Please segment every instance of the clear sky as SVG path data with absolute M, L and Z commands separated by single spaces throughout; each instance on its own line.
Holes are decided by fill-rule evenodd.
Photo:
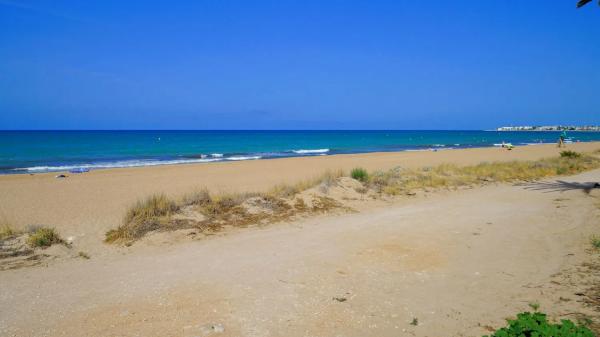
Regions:
M 576 0 L 503 1 L 499 0 L 312 1 L 64 1 L 0 0 L 0 129 L 479 129 L 514 124 L 600 124 L 600 8 L 595 1 L 580 9 L 575 8 Z

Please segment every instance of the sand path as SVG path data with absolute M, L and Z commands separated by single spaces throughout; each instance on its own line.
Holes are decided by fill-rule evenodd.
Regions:
M 455 192 L 442 193 L 360 213 L 312 218 L 290 224 L 275 225 L 262 229 L 251 229 L 178 245 L 141 245 L 128 252 L 95 257 L 89 260 L 71 259 L 45 267 L 24 268 L 0 273 L 0 336 L 372 336 L 445 336 L 480 335 L 486 332 L 483 325 L 501 326 L 504 318 L 526 309 L 529 302 L 540 302 L 545 311 L 559 315 L 561 307 L 553 305 L 559 296 L 570 296 L 548 286 L 553 274 L 586 258 L 589 235 L 595 231 L 599 214 L 597 190 L 587 194 L 580 190 L 557 191 L 528 189 L 521 186 L 500 185 Z M 600 181 L 600 169 L 562 180 L 582 182 Z M 415 317 L 419 325 L 410 325 Z

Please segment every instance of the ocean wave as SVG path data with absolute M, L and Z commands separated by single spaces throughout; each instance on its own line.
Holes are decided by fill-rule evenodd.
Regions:
M 166 165 L 175 164 L 205 163 L 210 162 L 219 161 L 219 159 L 178 159 L 176 160 L 132 160 L 111 162 L 107 162 L 91 164 L 88 163 L 84 164 L 78 164 L 49 166 L 38 166 L 19 168 L 13 168 L 12 171 L 41 172 L 46 172 L 65 171 L 77 169 L 96 169 L 119 168 Z
M 223 154 L 219 153 L 215 153 L 211 154 L 211 157 L 216 158 L 222 158 L 223 156 Z
M 522 145 L 526 145 L 528 146 L 535 145 L 533 146 L 538 145 L 550 144 L 554 144 L 555 143 L 551 143 L 545 142 L 547 143 L 540 142 L 536 142 L 534 143 L 519 143 Z
M 330 149 L 326 148 L 322 149 L 307 149 L 293 150 L 291 151 L 297 154 L 319 154 L 326 153 L 330 151 Z
M 229 157 L 225 158 L 225 160 L 236 161 L 249 160 L 253 160 L 260 159 L 263 157 L 261 156 L 231 156 L 233 157 Z

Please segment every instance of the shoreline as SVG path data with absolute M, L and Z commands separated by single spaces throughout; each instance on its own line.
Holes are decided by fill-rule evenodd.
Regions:
M 185 157 L 181 159 L 164 160 L 164 164 L 160 161 L 145 165 L 117 166 L 112 167 L 106 166 L 92 167 L 100 164 L 64 165 L 68 167 L 60 170 L 34 171 L 25 171 L 32 168 L 13 168 L 9 170 L 20 170 L 14 173 L 0 172 L 0 178 L 7 176 L 20 176 L 67 174 L 88 174 L 92 172 L 126 169 L 140 169 L 160 167 L 169 167 L 210 164 L 220 163 L 221 164 L 228 163 L 291 159 L 323 157 L 368 155 L 378 155 L 408 153 L 419 152 L 435 152 L 465 150 L 490 149 L 500 149 L 502 148 L 494 144 L 489 146 L 449 147 L 442 146 L 438 147 L 434 146 L 426 148 L 409 148 L 400 150 L 380 151 L 362 151 L 343 153 L 333 153 L 329 154 L 330 149 L 292 150 L 298 155 L 292 155 L 265 157 L 261 156 L 262 153 L 237 155 L 230 158 L 223 158 L 223 154 L 220 153 L 208 155 L 213 157 L 207 159 L 204 157 L 195 159 L 192 157 Z M 548 146 L 556 146 L 556 143 L 529 143 L 516 145 L 513 147 L 516 148 Z M 585 141 L 567 144 L 571 146 L 581 144 L 596 144 L 600 145 L 600 141 Z M 70 172 L 71 169 L 85 168 L 89 171 L 79 172 Z M 122 162 L 141 160 L 141 159 L 123 159 Z M 188 160 L 190 162 L 182 162 Z
M 39 132 L 28 135 L 22 132 L 8 133 L 0 131 L 0 175 L 35 174 L 50 172 L 85 171 L 104 169 L 236 161 L 289 158 L 347 154 L 434 151 L 457 149 L 493 148 L 503 143 L 511 143 L 515 146 L 536 145 L 554 145 L 558 137 L 557 132 L 507 132 L 474 130 L 458 131 L 418 131 L 402 130 L 398 131 L 305 131 L 291 132 L 249 131 L 245 132 L 225 131 L 206 132 L 198 131 L 149 131 L 145 132 L 129 131 L 118 132 L 106 131 L 75 131 L 71 133 L 59 131 Z M 582 133 L 573 136 L 574 142 L 600 142 L 600 133 Z

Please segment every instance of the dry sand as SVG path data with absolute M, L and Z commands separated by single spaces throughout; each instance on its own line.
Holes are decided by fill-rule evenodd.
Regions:
M 573 293 L 581 283 L 567 285 L 559 273 L 589 260 L 589 236 L 597 231 L 599 191 L 536 189 L 545 185 L 521 186 L 499 185 L 454 192 L 437 193 L 350 214 L 310 218 L 292 223 L 247 229 L 185 243 L 162 244 L 160 238 L 127 249 L 101 244 L 104 231 L 117 225 L 128 203 L 155 190 L 177 195 L 200 185 L 226 190 L 264 189 L 277 182 L 297 180 L 330 169 L 360 166 L 370 169 L 432 165 L 447 162 L 470 165 L 481 161 L 535 159 L 558 154 L 555 146 L 530 146 L 509 151 L 498 149 L 480 149 L 416 153 L 391 153 L 271 160 L 248 162 L 97 171 L 60 180 L 48 175 L 0 177 L 1 214 L 20 223 L 43 223 L 56 226 L 64 236 L 75 235 L 75 247 L 91 253 L 91 259 L 65 259 L 48 265 L 0 272 L 0 336 L 448 336 L 476 336 L 486 333 L 486 325 L 500 326 L 504 318 L 527 309 L 530 302 L 539 302 L 544 310 L 556 317 L 574 312 L 586 312 Z M 600 169 L 562 180 L 578 182 L 600 181 Z M 570 145 L 571 150 L 590 151 L 600 147 L 597 143 Z M 410 324 L 414 317 L 419 321 L 416 326 Z

